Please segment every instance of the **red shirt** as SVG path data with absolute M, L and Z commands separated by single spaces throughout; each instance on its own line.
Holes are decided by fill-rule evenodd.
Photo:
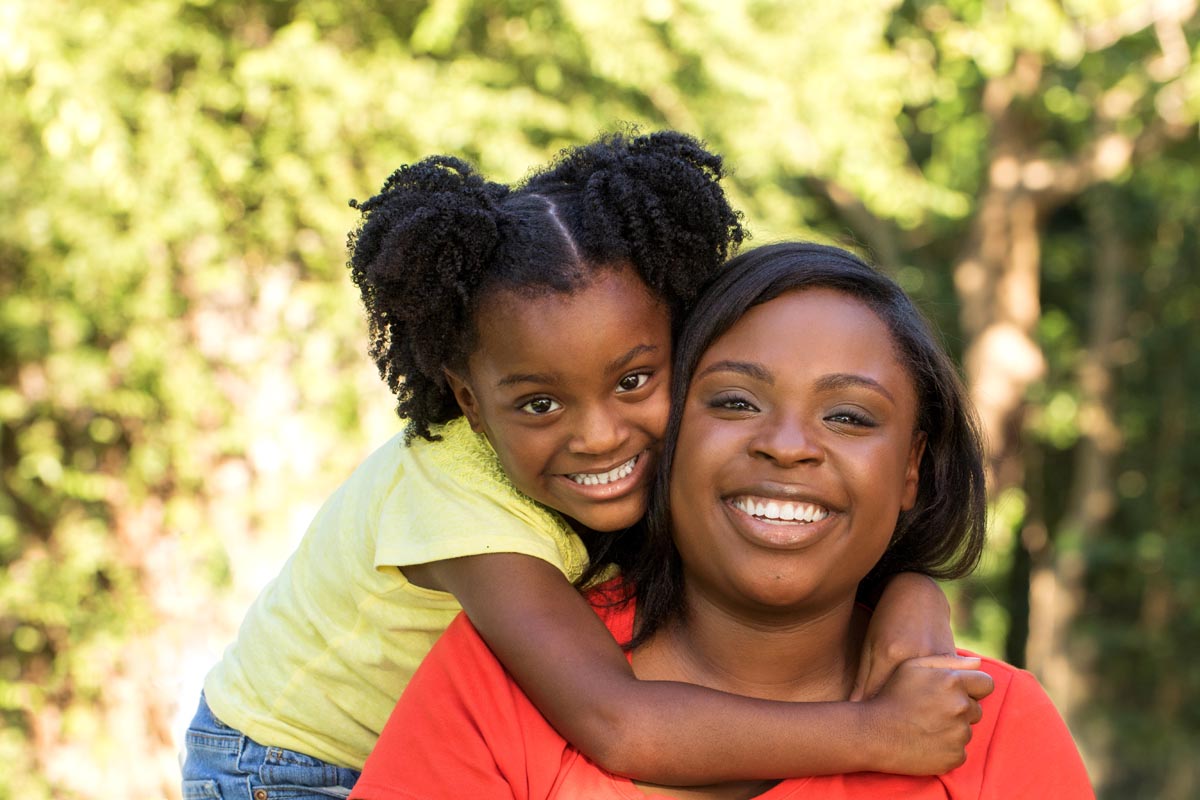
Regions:
M 531 703 L 463 615 L 455 619 L 417 671 L 390 718 L 351 796 L 371 800 L 378 798 L 518 798 L 626 798 L 642 800 L 648 796 L 626 779 L 608 774 L 565 741 Z M 1094 797 L 1084 766 L 1065 724 L 1032 674 L 984 657 L 982 669 L 994 677 L 995 691 L 982 701 L 983 719 L 974 726 L 965 764 L 943 776 L 915 777 L 876 773 L 858 773 L 784 780 L 758 797 L 767 800 L 814 798 L 829 800 L 880 798 L 1004 800 L 1038 798 L 1073 800 Z M 627 641 L 632 634 L 634 603 L 595 609 L 618 641 Z

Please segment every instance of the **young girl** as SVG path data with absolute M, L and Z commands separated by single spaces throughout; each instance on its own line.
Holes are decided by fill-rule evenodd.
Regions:
M 661 781 L 821 772 L 858 764 L 865 741 L 884 730 L 899 734 L 925 698 L 913 691 L 905 704 L 876 702 L 875 729 L 845 723 L 846 713 L 794 704 L 754 702 L 680 683 L 640 682 L 573 584 L 590 578 L 588 553 L 641 519 L 667 414 L 672 327 L 743 234 L 720 188 L 721 161 L 687 136 L 664 133 L 636 138 L 613 136 L 571 151 L 515 188 L 485 181 L 457 158 L 435 157 L 394 173 L 377 196 L 362 204 L 363 224 L 351 237 L 351 271 L 369 314 L 372 354 L 398 401 L 407 431 L 374 453 L 322 507 L 298 549 L 250 610 L 235 642 L 209 675 L 187 742 L 183 789 L 186 797 L 346 796 L 409 676 L 461 607 L 553 725 L 597 762 L 615 771 Z M 881 599 L 869 683 L 876 687 L 902 657 L 948 649 L 945 599 L 927 579 L 911 575 L 892 582 Z M 932 773 L 946 765 L 946 738 L 907 737 L 903 754 L 871 762 L 874 768 Z M 772 751 L 759 747 L 764 731 L 786 744 Z
M 956 577 L 973 568 L 983 543 L 984 497 L 981 437 L 954 368 L 903 291 L 847 252 L 817 245 L 783 243 L 736 258 L 702 297 L 678 342 L 670 420 L 643 549 L 623 577 L 588 595 L 616 640 L 628 643 L 633 671 L 645 680 L 681 680 L 764 699 L 836 703 L 849 695 L 869 611 L 854 601 L 863 581 L 883 580 L 903 568 Z M 914 732 L 941 723 L 954 731 L 966 762 L 941 776 L 901 776 L 869 771 L 878 753 L 901 745 L 885 734 L 865 748 L 860 763 L 841 774 L 780 781 L 727 781 L 703 787 L 637 786 L 581 756 L 541 717 L 465 619 L 458 619 L 435 646 L 395 709 L 352 795 L 357 798 L 590 798 L 675 797 L 852 800 L 901 797 L 916 800 L 1082 800 L 1093 796 L 1080 758 L 1062 721 L 1032 675 L 991 659 L 941 657 L 943 669 L 931 669 L 929 658 L 903 664 L 885 694 L 911 681 L 927 684 L 931 700 L 952 696 L 958 713 L 912 718 Z M 781 744 L 764 734 L 764 749 Z

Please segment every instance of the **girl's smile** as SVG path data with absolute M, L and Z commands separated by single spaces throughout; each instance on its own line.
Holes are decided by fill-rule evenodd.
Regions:
M 649 451 L 644 451 L 609 470 L 567 473 L 562 477 L 573 483 L 579 494 L 599 500 L 620 496 L 635 486 L 642 485 L 648 478 L 646 466 L 654 460 L 649 457 Z
M 629 267 L 603 268 L 591 282 L 570 294 L 549 291 L 533 295 L 498 289 L 476 313 L 477 345 L 468 359 L 466 375 L 447 374 L 456 396 L 474 430 L 485 433 L 510 478 L 520 491 L 590 530 L 613 531 L 629 527 L 642 517 L 667 415 L 671 348 L 669 314 Z

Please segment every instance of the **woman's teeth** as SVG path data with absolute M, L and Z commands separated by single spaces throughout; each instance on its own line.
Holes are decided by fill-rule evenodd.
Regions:
M 631 474 L 640 454 L 611 470 L 603 473 L 568 473 L 567 477 L 578 484 L 585 485 L 604 485 L 623 478 Z
M 819 521 L 828 516 L 829 510 L 813 504 L 760 499 L 745 496 L 735 498 L 732 502 L 733 506 L 751 516 L 773 520 L 805 522 L 809 523 Z

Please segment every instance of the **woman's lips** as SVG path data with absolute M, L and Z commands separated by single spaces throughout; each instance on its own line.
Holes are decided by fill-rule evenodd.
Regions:
M 831 528 L 833 513 L 830 509 L 818 503 L 749 494 L 738 494 L 726 499 L 725 503 L 743 536 L 754 542 L 774 547 L 806 547 L 821 538 Z
M 808 523 L 820 521 L 829 515 L 829 510 L 818 504 L 747 495 L 740 495 L 728 500 L 734 507 L 755 518 L 775 521 Z

